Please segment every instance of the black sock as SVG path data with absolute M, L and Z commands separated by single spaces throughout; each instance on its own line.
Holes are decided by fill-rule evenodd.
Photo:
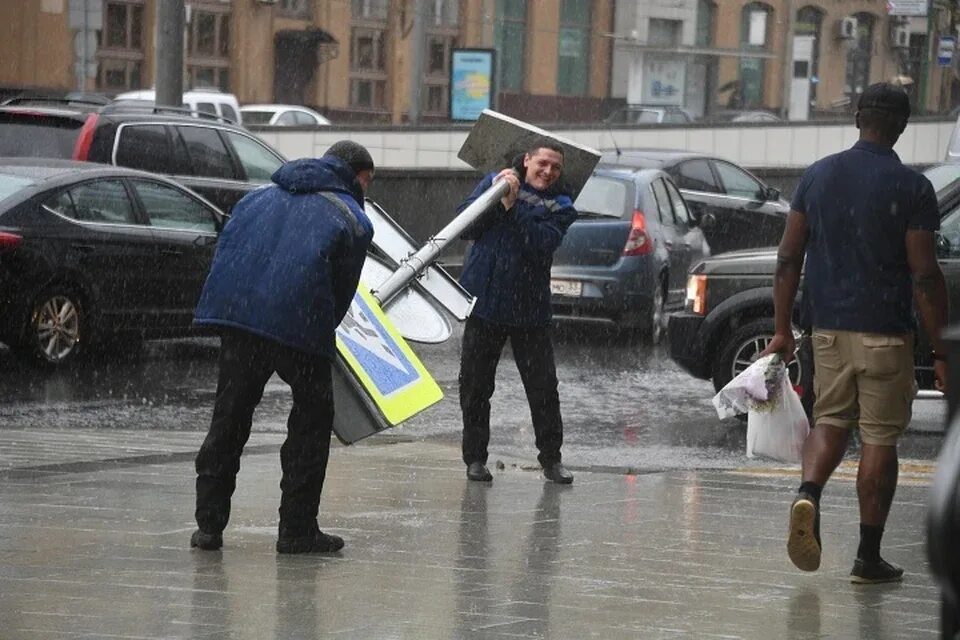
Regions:
M 804 481 L 800 486 L 798 491 L 809 494 L 813 498 L 815 502 L 819 503 L 821 496 L 823 487 L 813 482 L 808 481 Z
M 857 553 L 857 557 L 866 561 L 878 561 L 880 558 L 880 546 L 884 528 L 882 525 L 869 525 L 860 523 L 860 542 Z

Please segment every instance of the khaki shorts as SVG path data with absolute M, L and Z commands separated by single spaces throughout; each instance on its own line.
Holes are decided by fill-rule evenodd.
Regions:
M 914 369 L 914 338 L 912 334 L 890 335 L 843 331 L 831 331 L 815 329 L 812 338 L 815 370 L 814 381 L 815 402 L 814 407 L 814 424 L 824 424 L 849 429 L 859 428 L 863 443 L 877 445 L 894 445 L 912 418 L 912 403 L 917 391 Z

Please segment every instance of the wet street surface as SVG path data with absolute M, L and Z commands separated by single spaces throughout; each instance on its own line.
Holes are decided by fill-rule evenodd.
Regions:
M 571 467 L 643 472 L 695 468 L 729 468 L 762 463 L 745 459 L 745 425 L 737 420 L 719 421 L 710 400 L 714 393 L 711 383 L 690 377 L 669 359 L 666 346 L 651 347 L 629 338 L 610 335 L 593 327 L 562 325 L 556 333 L 556 355 L 565 433 L 564 459 Z M 0 350 L 0 428 L 165 430 L 170 431 L 206 431 L 216 388 L 218 340 L 211 338 L 198 339 L 148 342 L 141 351 L 99 356 L 66 371 L 42 373 L 15 360 L 9 352 Z M 444 400 L 407 423 L 374 438 L 432 439 L 458 446 L 461 423 L 457 394 L 460 340 L 459 333 L 442 345 L 415 345 L 416 350 L 445 393 Z M 499 460 L 535 464 L 536 453 L 528 406 L 511 353 L 507 347 L 500 364 L 491 415 L 491 463 Z M 902 445 L 902 457 L 928 460 L 936 456 L 942 439 L 943 401 L 917 401 L 914 422 Z M 269 383 L 255 415 L 253 432 L 283 433 L 290 404 L 289 388 L 275 376 Z
M 539 473 L 526 401 L 509 350 L 504 353 L 492 407 L 491 485 L 467 482 L 459 457 L 458 336 L 444 345 L 416 348 L 447 395 L 441 403 L 403 426 L 350 447 L 334 446 L 321 506 L 320 526 L 348 541 L 343 552 L 330 556 L 280 556 L 274 552 L 279 498 L 279 451 L 290 401 L 286 384 L 272 379 L 254 419 L 222 552 L 189 551 L 194 495 L 193 457 L 208 423 L 215 390 L 218 341 L 210 339 L 151 342 L 136 354 L 95 359 L 71 370 L 42 374 L 0 351 L 0 639 L 126 638 L 261 639 L 321 638 L 422 640 L 539 638 L 668 639 L 937 638 L 939 594 L 926 567 L 924 517 L 934 459 L 942 439 L 943 402 L 920 402 L 902 449 L 901 483 L 884 539 L 885 556 L 906 568 L 904 584 L 857 587 L 847 582 L 858 534 L 855 450 L 824 493 L 822 570 L 807 575 L 793 568 L 785 554 L 786 512 L 799 475 L 796 466 L 745 458 L 745 425 L 715 418 L 710 383 L 692 379 L 670 362 L 667 351 L 595 332 L 562 330 L 556 341 L 565 429 L 564 459 L 576 472 L 576 482 L 566 488 L 544 482 Z

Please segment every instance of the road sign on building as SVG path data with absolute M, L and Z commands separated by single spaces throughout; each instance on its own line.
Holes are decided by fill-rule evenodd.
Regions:
M 928 0 L 888 0 L 887 4 L 888 14 L 892 16 L 907 16 L 924 17 L 928 15 Z
M 938 43 L 937 58 L 937 62 L 939 66 L 947 67 L 952 65 L 956 46 L 956 37 L 952 36 L 941 36 Z

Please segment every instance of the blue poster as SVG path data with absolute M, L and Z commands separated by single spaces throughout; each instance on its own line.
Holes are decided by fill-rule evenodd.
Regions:
M 452 120 L 473 121 L 477 120 L 484 109 L 493 109 L 495 58 L 495 52 L 491 49 L 454 49 L 452 54 L 451 77 L 450 116 Z

